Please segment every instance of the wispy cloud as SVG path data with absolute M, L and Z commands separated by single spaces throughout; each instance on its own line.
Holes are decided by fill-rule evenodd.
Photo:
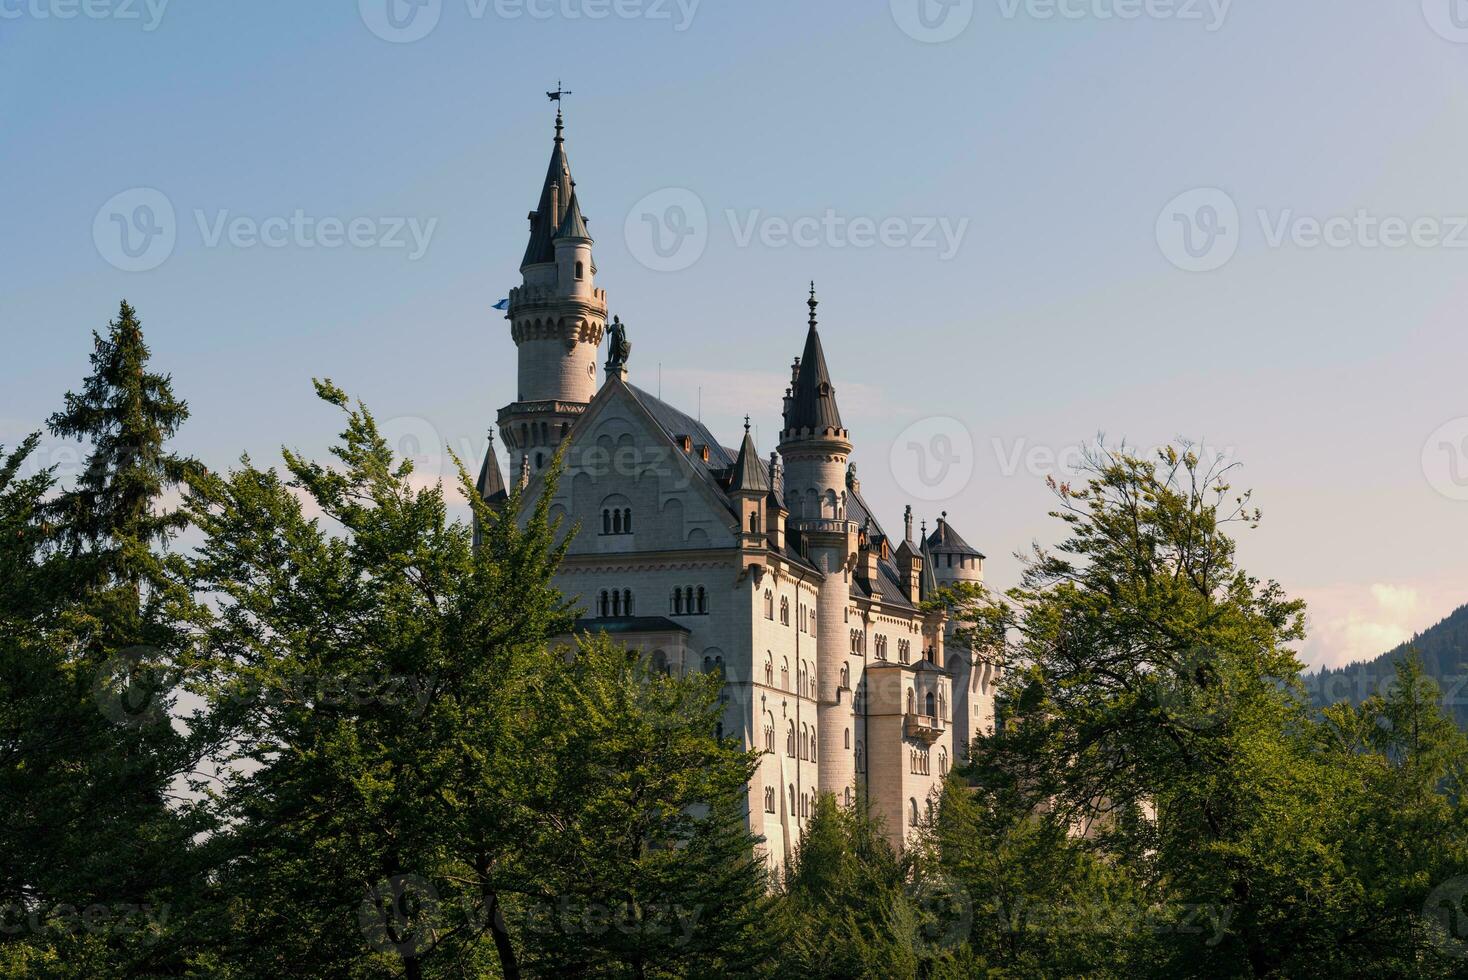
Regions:
M 1353 662 L 1372 659 L 1405 642 L 1450 614 L 1454 609 L 1468 601 L 1468 582 L 1435 581 L 1406 583 L 1339 584 L 1298 590 L 1308 604 L 1308 636 L 1300 654 L 1310 668 L 1343 666 Z

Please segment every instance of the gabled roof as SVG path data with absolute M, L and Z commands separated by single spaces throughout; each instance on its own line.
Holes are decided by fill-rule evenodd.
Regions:
M 574 183 L 571 177 L 558 118 L 557 135 L 537 208 L 531 215 L 531 229 L 529 242 L 521 267 L 555 262 L 554 239 L 570 207 L 574 192 Z
M 939 521 L 936 528 L 926 541 L 929 550 L 933 555 L 948 554 L 957 554 L 982 559 L 986 556 L 968 544 L 952 527 L 945 514 Z
M 844 432 L 818 330 L 815 310 L 818 305 L 813 284 L 809 304 L 811 312 L 805 347 L 793 382 L 785 420 L 785 431 L 789 434 L 835 435 Z

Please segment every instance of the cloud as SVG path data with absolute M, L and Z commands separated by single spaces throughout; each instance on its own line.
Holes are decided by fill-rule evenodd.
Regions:
M 1411 583 L 1339 584 L 1299 590 L 1299 594 L 1308 604 L 1307 622 L 1308 636 L 1299 653 L 1308 667 L 1338 667 L 1379 656 L 1440 621 L 1468 599 L 1468 584 L 1435 581 Z

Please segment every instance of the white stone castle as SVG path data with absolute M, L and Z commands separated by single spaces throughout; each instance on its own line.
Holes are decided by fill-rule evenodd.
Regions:
M 518 352 L 518 393 L 496 418 L 512 467 L 534 498 L 557 449 L 564 446 L 564 467 L 551 514 L 578 528 L 556 584 L 584 611 L 576 631 L 606 632 L 670 672 L 719 671 L 725 679 L 722 733 L 763 754 L 749 792 L 749 821 L 776 867 L 787 862 L 819 792 L 849 803 L 865 798 L 899 848 L 925 810 L 926 801 L 958 754 L 993 718 L 994 671 L 957 643 L 943 612 L 922 612 L 921 603 L 943 584 L 982 581 L 983 558 L 941 517 L 933 533 L 915 536 L 909 507 L 898 538 L 886 533 L 861 493 L 817 326 L 817 300 L 812 286 L 803 352 L 793 365 L 777 452 L 763 460 L 746 426 L 738 449 L 726 448 L 702 423 L 628 382 L 626 332 L 616 319 L 608 327 L 606 293 L 598 287 L 590 237 L 567 161 L 562 119 L 558 111 L 553 153 L 537 207 L 530 215 L 530 240 L 506 314 Z M 506 487 L 492 444 L 478 482 L 490 503 L 503 502 Z M 604 379 L 598 384 L 597 354 L 605 334 L 610 339 Z

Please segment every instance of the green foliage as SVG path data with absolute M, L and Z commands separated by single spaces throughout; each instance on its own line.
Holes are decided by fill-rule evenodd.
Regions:
M 89 442 L 90 456 L 76 486 L 57 489 L 50 470 L 24 480 L 18 476 L 38 442 L 33 436 L 0 465 L 0 561 L 5 587 L 0 592 L 0 849 L 7 855 L 0 876 L 3 911 L 0 951 L 9 973 L 88 976 L 163 971 L 178 963 L 181 921 L 190 913 L 190 900 L 180 886 L 194 878 L 194 836 L 208 828 L 208 814 L 180 794 L 196 771 L 200 747 L 169 724 L 171 685 L 166 668 L 180 653 L 174 617 L 190 600 L 169 583 L 162 551 L 182 526 L 181 517 L 162 513 L 162 495 L 188 468 L 165 444 L 188 414 L 166 378 L 147 371 L 148 354 L 134 312 L 124 303 L 106 338 L 94 335 L 93 372 L 50 423 L 55 434 Z
M 787 869 L 780 897 L 779 926 L 782 954 L 771 975 L 797 977 L 899 978 L 916 976 L 922 949 L 919 936 L 921 912 L 910 891 L 910 867 L 892 850 L 879 823 L 863 808 L 843 808 L 831 794 L 821 794 L 803 831 L 795 857 Z
M 549 513 L 558 467 L 533 505 L 515 494 L 501 512 L 483 505 L 461 465 L 461 487 L 474 505 L 474 525 L 449 519 L 441 486 L 415 487 L 411 464 L 396 460 L 369 412 L 327 381 L 317 393 L 347 415 L 332 467 L 286 452 L 289 480 L 245 463 L 229 476 L 198 479 L 188 508 L 207 539 L 193 563 L 194 589 L 219 596 L 218 610 L 200 622 L 212 658 L 195 666 L 220 740 L 227 734 L 234 747 L 221 807 L 231 831 L 215 840 L 227 902 L 213 928 L 225 961 L 247 976 L 292 971 L 360 976 L 574 971 L 586 975 L 684 975 L 742 968 L 763 949 L 753 922 L 765 890 L 742 810 L 751 757 L 715 740 L 718 681 L 656 677 L 625 652 L 591 640 L 571 658 L 546 642 L 571 628 L 571 610 L 550 582 L 566 545 Z M 303 497 L 322 517 L 307 517 Z

